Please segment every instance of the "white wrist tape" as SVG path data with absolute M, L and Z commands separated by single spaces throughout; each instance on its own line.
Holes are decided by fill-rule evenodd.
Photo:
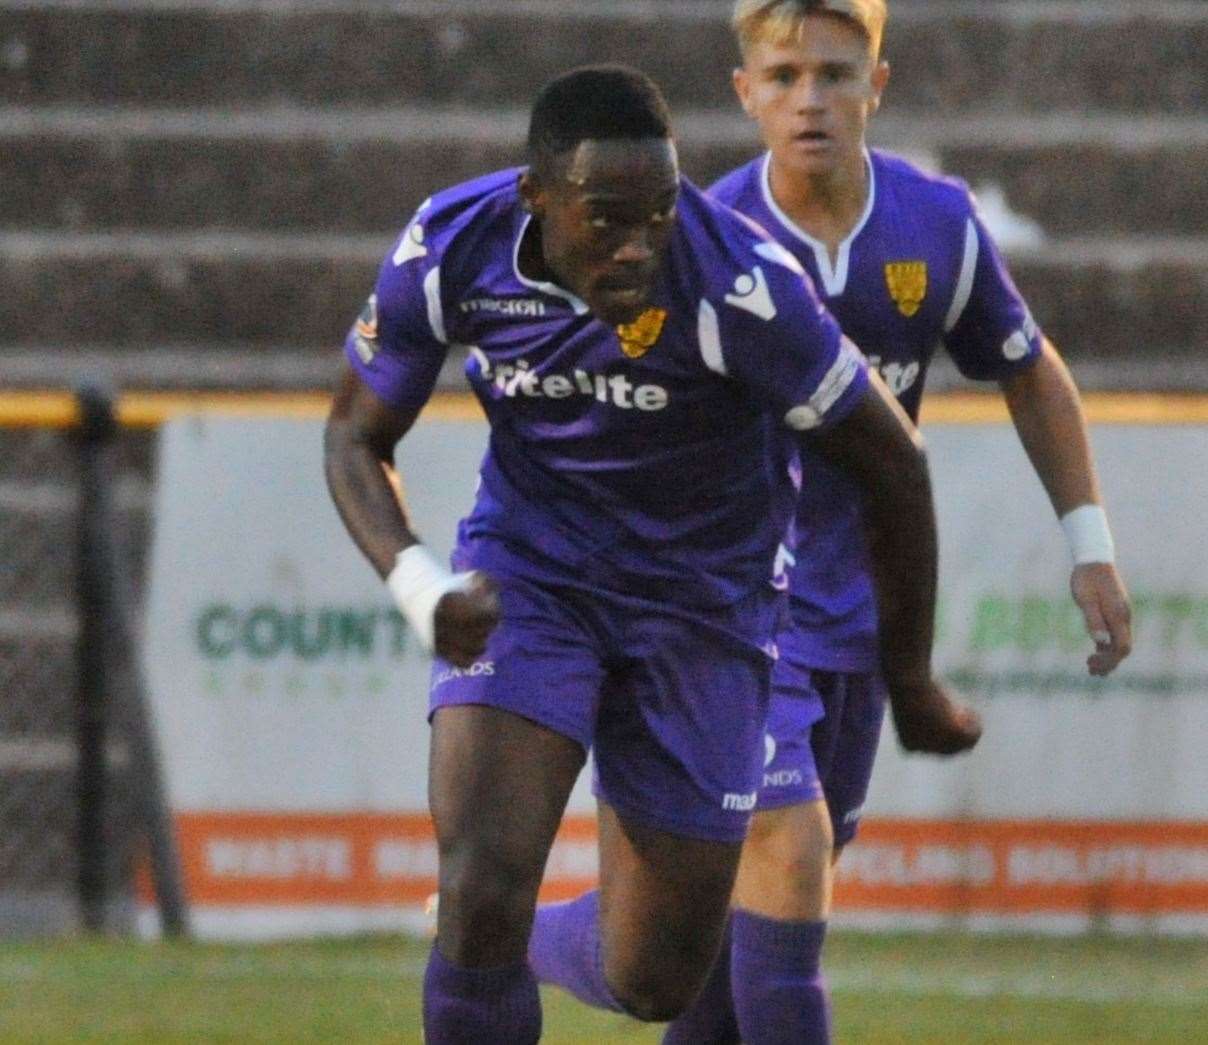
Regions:
M 1114 544 L 1104 510 L 1100 505 L 1089 504 L 1074 508 L 1060 519 L 1075 566 L 1090 563 L 1114 563 Z
M 472 572 L 450 574 L 424 545 L 415 544 L 398 553 L 394 567 L 386 579 L 386 583 L 400 611 L 421 640 L 426 650 L 432 652 L 434 644 L 434 613 L 439 600 L 449 591 L 465 590 Z

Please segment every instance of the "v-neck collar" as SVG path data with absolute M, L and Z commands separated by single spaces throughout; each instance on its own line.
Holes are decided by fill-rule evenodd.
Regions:
M 827 245 L 822 241 L 810 235 L 790 218 L 775 201 L 770 187 L 770 170 L 771 152 L 766 153 L 760 174 L 760 187 L 766 205 L 781 224 L 791 233 L 812 249 L 824 291 L 830 298 L 842 294 L 845 289 L 848 275 L 851 244 L 862 230 L 872 213 L 876 196 L 875 170 L 868 151 L 864 150 L 863 155 L 868 175 L 868 196 L 864 210 L 852 230 L 838 245 L 835 261 L 832 265 Z

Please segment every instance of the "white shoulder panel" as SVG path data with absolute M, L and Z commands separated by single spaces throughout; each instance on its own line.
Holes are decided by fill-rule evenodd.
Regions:
M 444 323 L 440 284 L 440 266 L 434 266 L 423 279 L 423 287 L 426 299 L 428 318 L 432 331 L 437 340 L 444 344 L 448 344 Z
M 721 344 L 719 325 L 716 311 L 707 300 L 701 299 L 698 315 L 698 340 L 703 360 L 708 369 L 723 376 L 727 375 Z
M 946 334 L 956 326 L 968 302 L 970 296 L 979 253 L 979 246 L 976 228 L 972 219 L 967 217 L 966 223 L 963 259 L 954 295 L 944 323 L 944 330 Z

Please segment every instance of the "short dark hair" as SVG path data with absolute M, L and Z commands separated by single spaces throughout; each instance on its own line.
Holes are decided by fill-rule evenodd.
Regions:
M 535 168 L 547 167 L 554 158 L 572 150 L 583 140 L 661 138 L 671 138 L 670 112 L 660 90 L 650 78 L 638 70 L 623 65 L 592 65 L 574 69 L 552 80 L 539 93 L 532 108 L 527 143 L 529 164 Z

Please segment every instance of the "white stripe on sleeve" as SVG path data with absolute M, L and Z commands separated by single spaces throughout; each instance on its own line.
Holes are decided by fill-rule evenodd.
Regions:
M 953 298 L 944 322 L 944 332 L 948 333 L 957 325 L 970 297 L 979 251 L 979 245 L 976 227 L 972 219 L 967 217 L 966 223 L 963 260 Z
M 702 358 L 708 369 L 722 376 L 727 375 L 722 349 L 718 319 L 716 311 L 707 300 L 701 299 L 698 315 L 698 339 Z
M 842 336 L 838 355 L 807 403 L 792 407 L 785 416 L 785 423 L 794 430 L 802 431 L 814 428 L 821 424 L 827 413 L 849 387 L 859 372 L 862 358 L 861 353 L 847 337 Z
M 448 344 L 445 330 L 441 297 L 439 266 L 434 266 L 423 279 L 423 288 L 426 300 L 429 323 L 436 339 L 443 344 Z

